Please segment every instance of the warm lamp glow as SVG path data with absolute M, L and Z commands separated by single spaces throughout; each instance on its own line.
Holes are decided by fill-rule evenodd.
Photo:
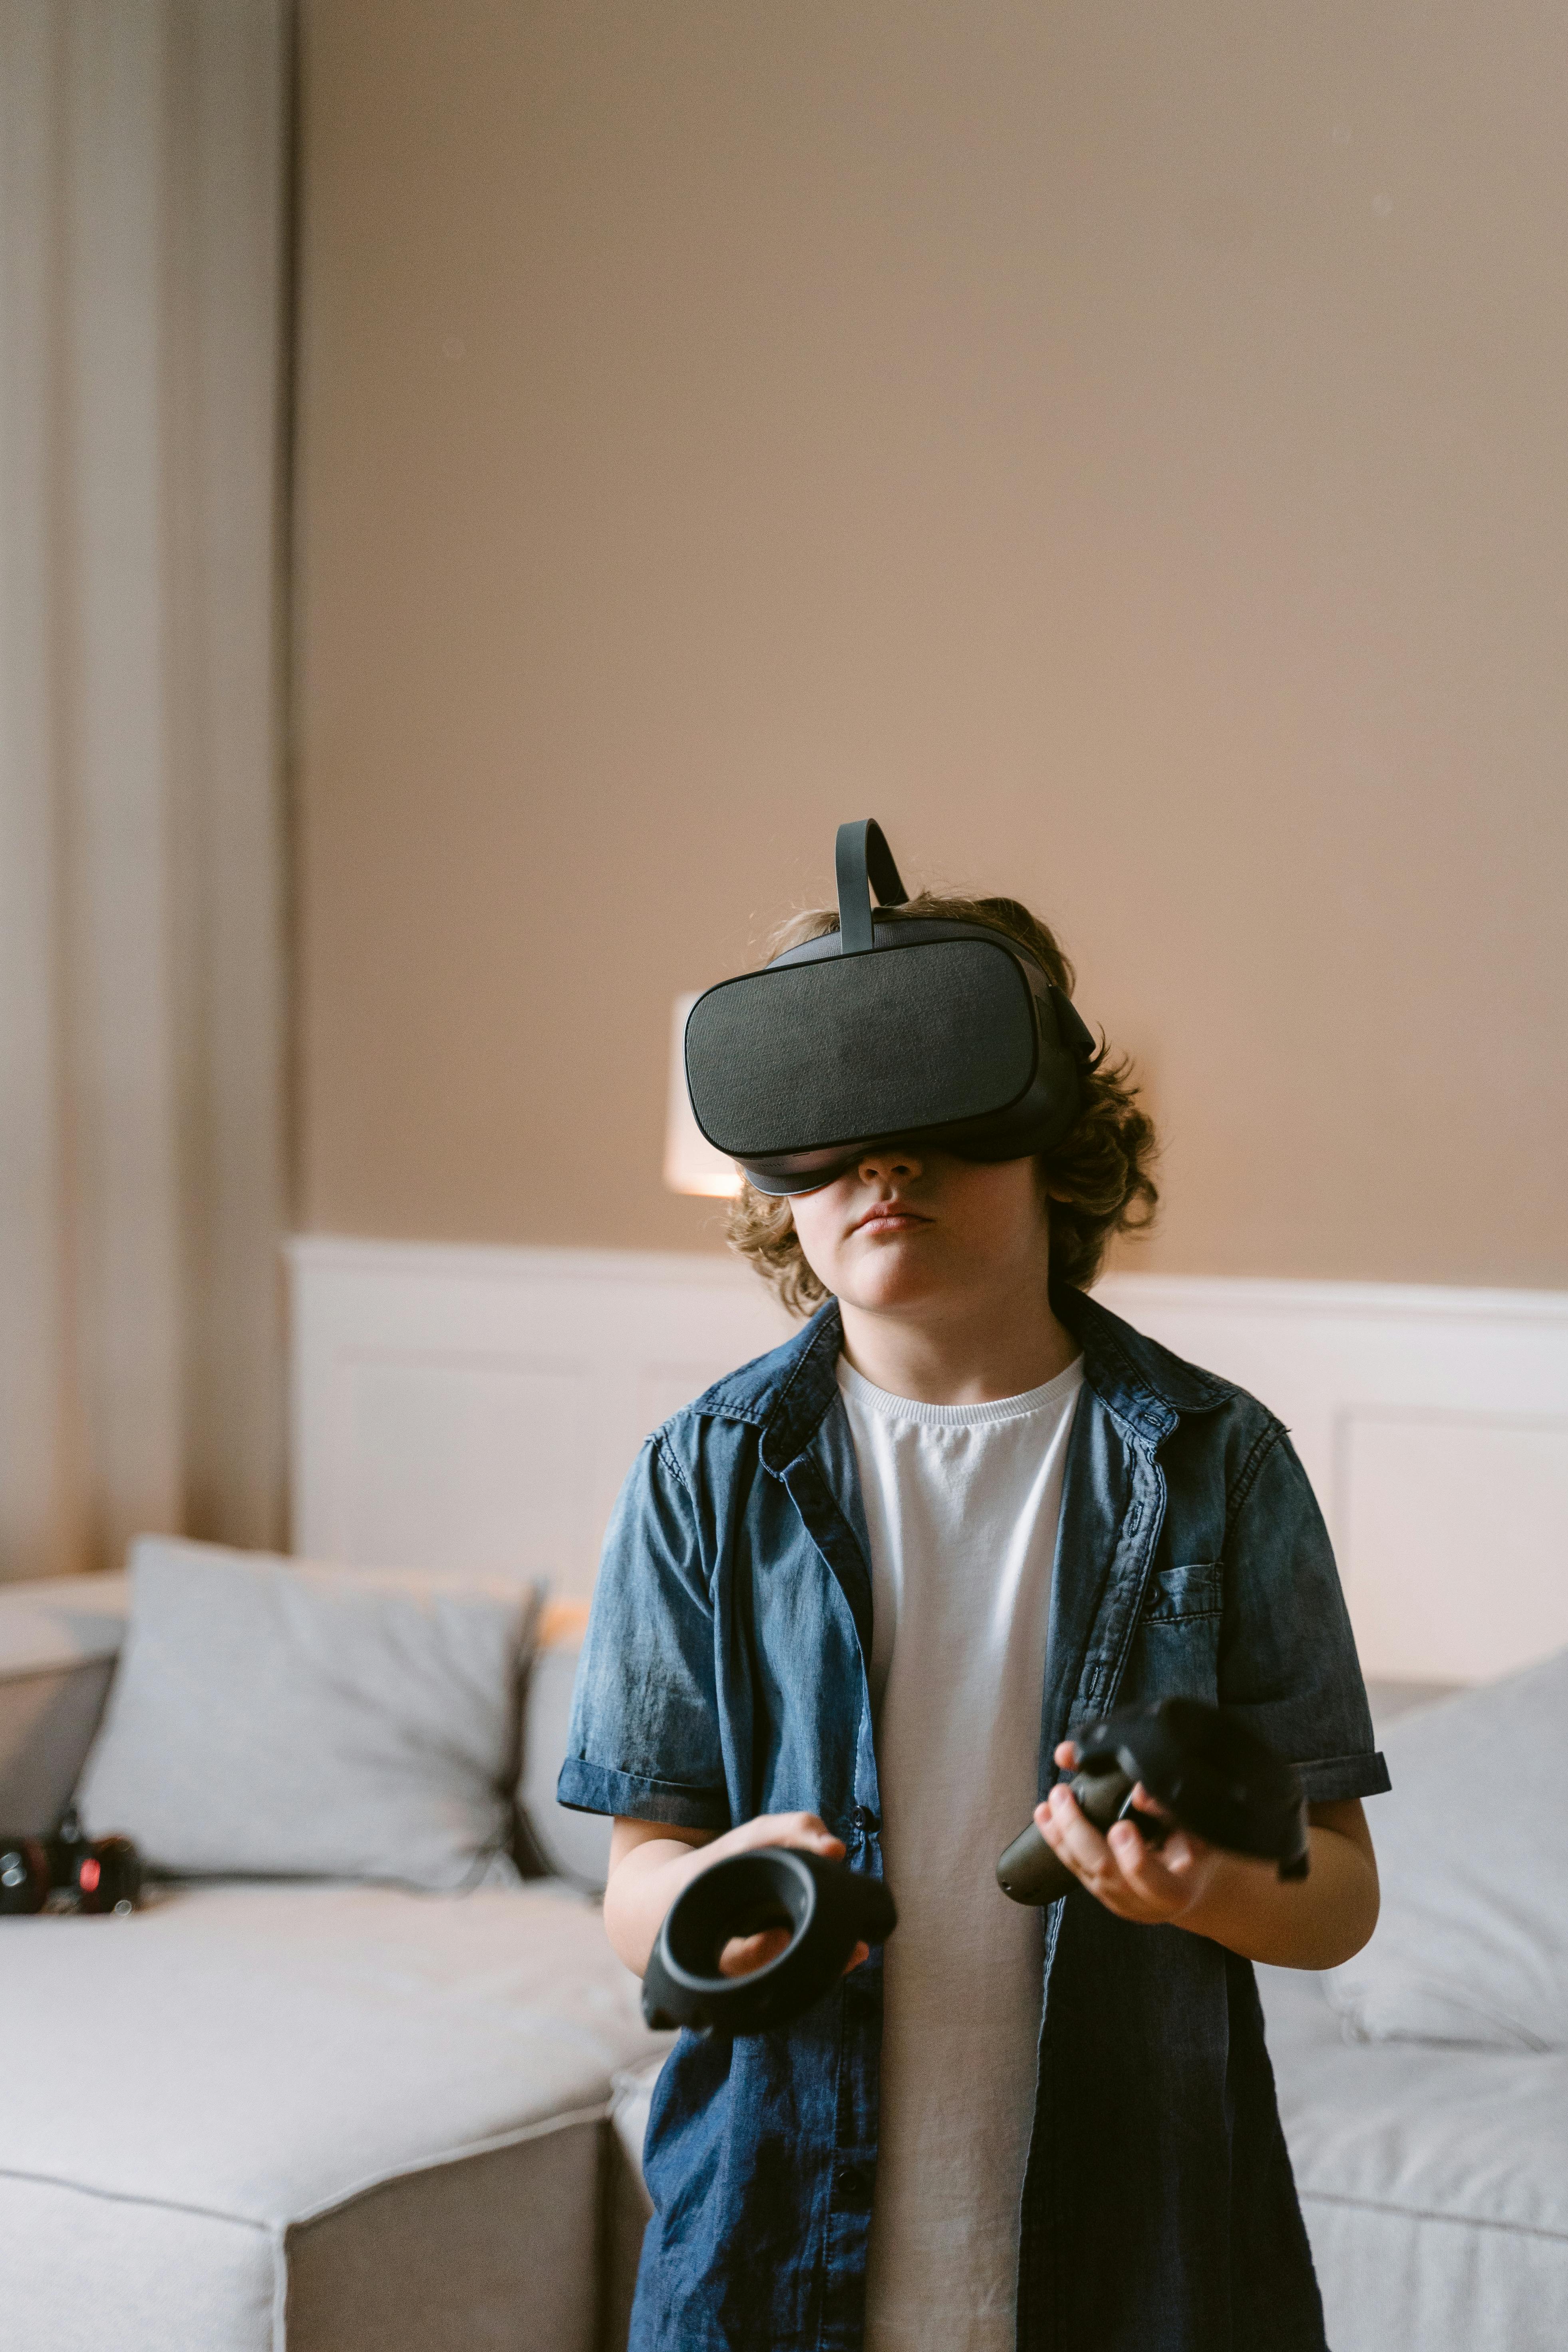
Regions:
M 684 1033 L 686 1021 L 700 991 L 677 997 L 673 1011 L 664 1179 L 668 1188 L 684 1194 L 731 1198 L 741 1191 L 741 1176 L 733 1161 L 721 1153 L 702 1136 L 691 1109 L 684 1065 Z

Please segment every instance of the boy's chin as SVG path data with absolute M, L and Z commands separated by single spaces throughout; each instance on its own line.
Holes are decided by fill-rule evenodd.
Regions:
M 841 1302 L 868 1312 L 894 1313 L 932 1306 L 940 1302 L 944 1286 L 930 1267 L 899 1261 L 891 1251 L 869 1264 L 848 1270 L 837 1294 Z

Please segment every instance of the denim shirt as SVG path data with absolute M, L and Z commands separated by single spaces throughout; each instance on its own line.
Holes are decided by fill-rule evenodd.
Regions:
M 868 1543 L 852 1439 L 836 1381 L 842 1325 L 831 1301 L 791 1341 L 721 1381 L 647 1441 L 607 1532 L 558 1792 L 568 1806 L 718 1832 L 767 1811 L 814 1811 L 844 1840 L 853 1866 L 879 1874 L 879 1801 L 867 1670 L 872 1649 Z M 1078 1892 L 1042 1913 L 1042 2009 L 1038 2048 L 1017 2053 L 1038 2086 L 1021 2200 L 1016 2343 L 1037 2352 L 1325 2352 L 1321 2305 L 1280 2127 L 1251 1964 L 1184 1929 L 1126 1923 Z M 1083 1349 L 1085 1375 L 1069 1445 L 1051 1592 L 1040 1745 L 1040 1792 L 1057 1777 L 1051 1752 L 1074 1725 L 1119 1703 L 1181 1693 L 1224 1703 L 1299 1765 L 1310 1801 L 1361 1797 L 1387 1788 L 1329 1541 L 1307 1480 L 1280 1423 L 1237 1387 L 1184 1364 L 1078 1291 L 1052 1300 Z M 881 1953 L 787 2030 L 731 2041 L 683 2032 L 658 2082 L 644 2156 L 655 2212 L 643 2243 L 631 2352 L 859 2352 L 877 2147 Z

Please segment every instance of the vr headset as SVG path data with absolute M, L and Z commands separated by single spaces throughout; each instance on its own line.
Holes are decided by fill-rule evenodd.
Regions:
M 973 1161 L 998 1162 L 1049 1150 L 1065 1138 L 1079 1113 L 1082 1075 L 1097 1059 L 1096 1043 L 1071 1003 L 1024 945 L 986 924 L 898 915 L 909 895 L 879 824 L 866 820 L 839 826 L 836 852 L 839 929 L 783 953 L 761 971 L 720 983 L 697 999 L 685 1027 L 685 1071 L 694 1115 L 707 1140 L 740 1164 L 755 1190 L 784 1197 L 833 1182 L 873 1146 L 936 1147 Z

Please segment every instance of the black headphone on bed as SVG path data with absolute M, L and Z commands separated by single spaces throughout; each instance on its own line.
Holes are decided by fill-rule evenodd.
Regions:
M 131 1839 L 117 1834 L 92 1841 L 84 1835 L 75 1808 L 68 1809 L 54 1832 L 42 1837 L 0 1831 L 0 1916 L 37 1915 L 47 1907 L 54 1911 L 128 1916 L 140 1904 L 145 1873 L 140 1853 Z

